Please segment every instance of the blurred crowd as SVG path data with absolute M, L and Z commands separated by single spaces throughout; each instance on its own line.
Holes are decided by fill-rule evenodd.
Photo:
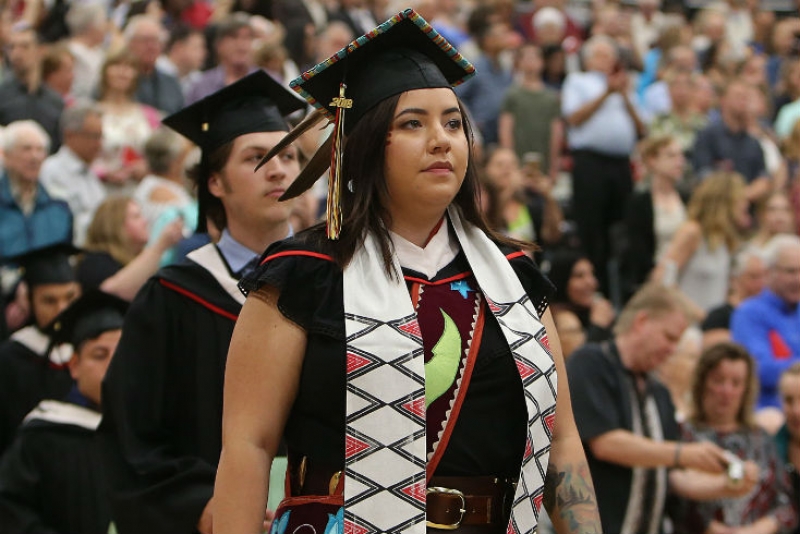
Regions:
M 713 472 L 702 456 L 725 451 L 743 462 L 726 461 L 728 480 L 711 500 L 702 479 L 671 474 L 665 484 L 675 490 L 665 502 L 674 532 L 796 532 L 800 475 L 800 121 L 800 6 L 789 1 L 621 0 L 214 0 L 22 0 L 4 3 L 0 11 L 0 41 L 5 57 L 0 69 L 0 262 L 3 339 L 31 324 L 42 329 L 82 291 L 98 289 L 129 301 L 158 268 L 181 260 L 189 251 L 220 238 L 212 220 L 200 235 L 191 172 L 199 160 L 198 148 L 160 124 L 161 119 L 261 68 L 284 85 L 402 8 L 413 7 L 476 66 L 477 76 L 455 89 L 475 129 L 485 217 L 497 231 L 538 244 L 534 256 L 557 288 L 551 306 L 570 369 L 576 418 L 592 468 L 604 521 L 636 485 L 637 468 L 685 466 Z M 597 406 L 619 403 L 590 384 L 610 368 L 598 346 L 617 353 L 646 412 L 647 388 L 663 388 L 663 401 L 681 426 L 662 434 L 645 431 L 642 457 L 603 439 L 617 426 Z M 70 243 L 77 282 L 36 284 L 21 269 L 32 252 Z M 325 217 L 325 185 L 305 193 L 293 208 L 292 227 L 296 233 Z M 664 321 L 664 297 L 652 294 L 654 285 L 671 290 L 681 302 L 680 320 Z M 300 152 L 310 156 L 324 136 L 301 138 Z M 650 511 L 656 498 L 628 505 Z M 665 453 L 657 444 L 671 440 L 679 444 Z M 659 524 L 627 532 L 658 532 L 663 524 Z M 605 487 L 627 486 L 621 497 Z M 691 446 L 713 442 L 720 450 Z M 9 441 L 17 421 L 4 430 Z M 639 311 L 654 311 L 637 323 Z

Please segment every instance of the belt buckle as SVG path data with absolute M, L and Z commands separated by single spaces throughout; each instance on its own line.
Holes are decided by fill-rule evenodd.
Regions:
M 426 526 L 431 528 L 443 530 L 455 530 L 459 528 L 466 512 L 466 499 L 463 492 L 455 489 L 440 487 L 430 487 L 426 489 L 426 496 L 432 493 L 437 494 L 455 495 L 461 500 L 461 507 L 459 508 L 460 518 L 454 523 L 448 524 L 434 523 L 430 521 L 426 521 Z

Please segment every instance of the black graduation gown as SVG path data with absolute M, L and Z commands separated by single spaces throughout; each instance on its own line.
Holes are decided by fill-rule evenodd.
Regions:
M 91 411 L 87 409 L 89 417 L 57 418 L 60 422 L 44 419 L 30 419 L 20 427 L 15 439 L 0 463 L 0 530 L 4 534 L 107 534 L 110 520 L 102 466 L 98 456 L 95 430 L 97 422 L 91 422 Z M 67 405 L 60 402 L 48 401 L 50 406 Z
M 32 325 L 17 332 L 0 346 L 0 455 L 9 447 L 20 424 L 26 415 L 43 399 L 62 399 L 69 391 L 73 382 L 66 366 L 52 361 L 47 356 L 50 343 L 49 338 Z
M 164 268 L 146 283 L 132 303 L 126 315 L 122 337 L 103 383 L 103 419 L 99 432 L 112 487 L 112 518 L 120 534 L 174 534 L 193 533 L 200 516 L 212 493 L 220 452 L 224 369 L 233 328 L 244 298 L 226 265 L 213 273 L 188 259 L 181 264 Z M 233 290 L 241 300 L 234 299 Z

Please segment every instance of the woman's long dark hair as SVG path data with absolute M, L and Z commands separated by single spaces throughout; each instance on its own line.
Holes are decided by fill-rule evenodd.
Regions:
M 387 273 L 392 277 L 392 256 L 391 241 L 388 229 L 391 225 L 389 210 L 389 193 L 384 173 L 386 141 L 401 94 L 397 94 L 382 101 L 363 115 L 347 138 L 343 153 L 342 172 L 342 228 L 339 240 L 327 242 L 323 225 L 319 225 L 305 235 L 307 239 L 313 240 L 318 247 L 327 251 L 342 269 L 348 264 L 368 233 L 372 233 L 378 240 Z M 472 154 L 472 129 L 462 104 L 459 99 L 465 134 L 469 142 L 469 158 L 465 178 L 453 201 L 461 210 L 465 219 L 484 232 L 494 241 L 518 249 L 535 249 L 535 245 L 505 237 L 493 231 L 481 212 L 479 198 L 480 190 L 477 170 Z M 352 183 L 352 193 L 347 185 Z

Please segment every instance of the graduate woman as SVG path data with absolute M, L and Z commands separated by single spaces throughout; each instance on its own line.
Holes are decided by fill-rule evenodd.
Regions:
M 288 495 L 275 512 L 271 532 L 434 532 L 450 528 L 463 532 L 534 532 L 543 502 L 559 532 L 600 532 L 596 501 L 581 444 L 574 425 L 561 353 L 546 300 L 553 288 L 515 243 L 490 233 L 479 213 L 477 178 L 471 156 L 471 132 L 452 88 L 472 74 L 474 68 L 412 10 L 405 10 L 292 83 L 320 111 L 300 126 L 313 127 L 316 118 L 327 117 L 334 121 L 334 133 L 286 193 L 287 198 L 304 191 L 331 164 L 327 223 L 267 249 L 258 270 L 240 284 L 250 292 L 234 331 L 226 373 L 222 453 L 215 490 L 214 534 L 261 533 L 269 468 L 282 435 L 289 448 Z

